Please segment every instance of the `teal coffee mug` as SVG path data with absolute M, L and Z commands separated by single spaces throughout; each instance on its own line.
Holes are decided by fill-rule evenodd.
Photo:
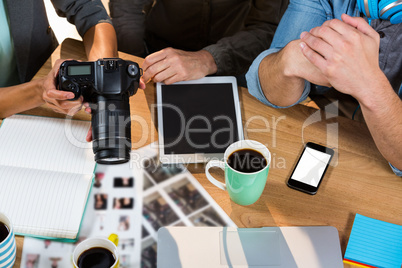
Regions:
M 226 150 L 224 154 L 224 161 L 212 160 L 206 165 L 205 172 L 208 179 L 214 185 L 223 190 L 227 190 L 231 199 L 237 204 L 246 206 L 255 203 L 260 197 L 265 187 L 271 160 L 271 155 L 267 147 L 259 142 L 251 140 L 241 140 L 230 145 Z M 218 167 L 225 171 L 225 184 L 217 180 L 210 174 L 209 169 L 212 167 Z
M 16 243 L 14 234 L 11 222 L 8 217 L 4 214 L 0 212 L 0 268 L 9 268 L 13 267 L 16 257 Z

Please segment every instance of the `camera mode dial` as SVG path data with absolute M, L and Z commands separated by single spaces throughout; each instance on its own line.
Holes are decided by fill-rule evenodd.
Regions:
M 139 71 L 137 66 L 134 64 L 129 64 L 127 67 L 127 71 L 129 75 L 129 76 L 134 78 L 138 75 Z
M 62 85 L 62 89 L 65 91 L 68 91 L 74 93 L 74 98 L 73 98 L 69 100 L 74 100 L 78 99 L 81 95 L 81 93 L 79 85 L 71 81 L 67 80 L 68 81 L 64 81 Z

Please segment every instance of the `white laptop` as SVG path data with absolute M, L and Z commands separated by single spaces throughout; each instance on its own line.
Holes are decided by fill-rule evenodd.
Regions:
M 342 257 L 338 232 L 335 227 L 325 226 L 315 227 L 274 227 L 252 228 L 217 227 L 163 227 L 158 230 L 157 268 L 164 268 L 216 268 L 228 267 L 232 268 L 255 267 L 261 268 L 265 267 L 272 268 L 276 267 L 291 268 L 296 267 L 301 268 L 305 267 L 310 268 L 339 268 L 343 267 Z

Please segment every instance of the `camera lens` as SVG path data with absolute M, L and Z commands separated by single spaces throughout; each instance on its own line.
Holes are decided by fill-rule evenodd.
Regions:
M 95 161 L 100 164 L 118 164 L 127 162 L 130 158 L 131 142 L 131 123 L 129 103 L 129 98 L 128 94 L 122 94 L 120 95 L 109 95 L 107 96 L 97 95 L 93 105 L 91 105 L 92 113 L 92 125 L 93 147 L 93 151 L 95 155 Z

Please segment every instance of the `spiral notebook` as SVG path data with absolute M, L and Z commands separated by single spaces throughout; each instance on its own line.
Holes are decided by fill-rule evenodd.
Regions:
M 91 122 L 21 115 L 15 115 L 4 120 L 0 129 L 0 211 L 6 213 L 11 220 L 16 234 L 39 237 L 75 240 L 79 232 L 81 221 L 92 185 L 95 163 L 93 159 L 92 145 L 84 141 Z

